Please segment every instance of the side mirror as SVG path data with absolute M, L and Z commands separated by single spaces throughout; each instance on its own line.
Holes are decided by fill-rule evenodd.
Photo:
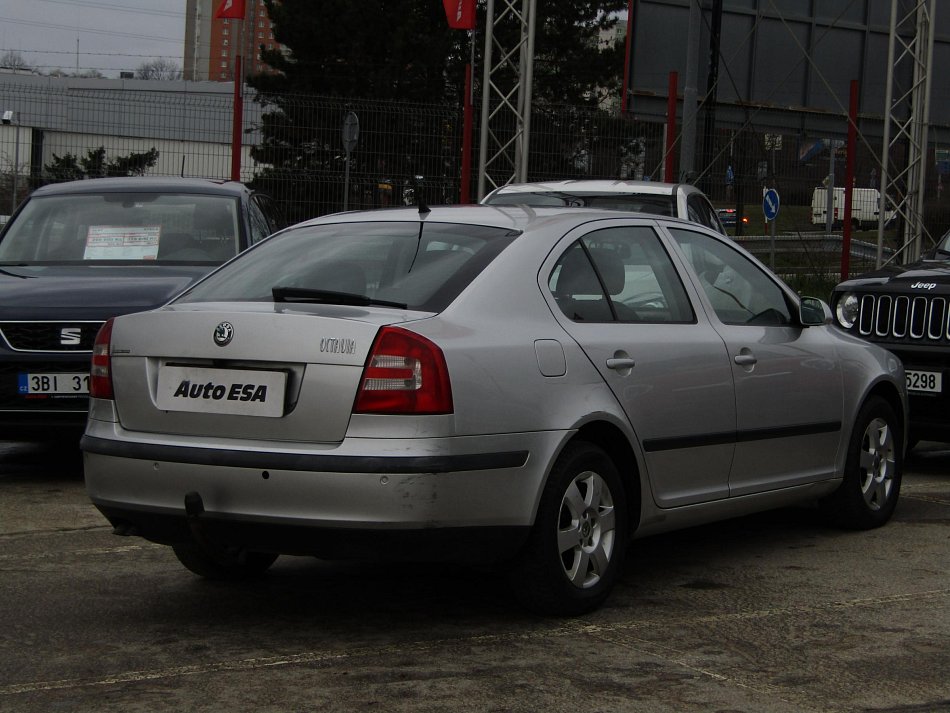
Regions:
M 829 305 L 819 298 L 811 297 L 802 297 L 799 306 L 799 320 L 803 326 L 818 326 L 831 324 L 833 320 L 833 316 Z

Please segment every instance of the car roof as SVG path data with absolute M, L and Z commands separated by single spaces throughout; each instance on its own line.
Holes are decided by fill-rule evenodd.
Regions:
M 415 207 L 381 209 L 331 214 L 301 222 L 289 228 L 290 230 L 301 227 L 346 222 L 381 222 L 385 221 L 404 222 L 454 222 L 505 228 L 522 232 L 537 229 L 546 225 L 556 224 L 562 233 L 593 220 L 613 220 L 627 218 L 645 222 L 679 223 L 691 229 L 699 228 L 719 237 L 719 233 L 697 223 L 677 218 L 632 211 L 580 207 L 470 204 L 433 206 L 426 212 L 421 212 Z
M 517 183 L 504 185 L 492 191 L 492 195 L 510 195 L 522 193 L 534 193 L 543 192 L 621 194 L 671 195 L 678 190 L 691 191 L 699 191 L 695 187 L 689 184 L 668 183 L 648 181 L 587 179 L 573 179 L 568 180 L 545 182 Z
M 217 194 L 238 196 L 249 193 L 247 187 L 237 182 L 210 179 L 167 177 L 137 177 L 126 177 L 100 178 L 49 184 L 33 191 L 32 196 L 128 192 L 165 192 Z

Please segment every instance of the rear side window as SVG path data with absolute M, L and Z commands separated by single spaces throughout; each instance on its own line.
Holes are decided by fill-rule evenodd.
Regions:
M 353 296 L 391 303 L 425 311 L 442 311 L 518 234 L 500 228 L 444 223 L 368 222 L 295 227 L 257 245 L 182 296 L 179 302 L 242 301 L 271 301 L 274 288 L 313 292 L 314 301 L 333 302 L 333 293 L 340 295 L 340 303 Z
M 570 319 L 580 322 L 682 323 L 694 322 L 694 314 L 683 286 L 668 255 L 655 232 L 650 227 L 638 226 L 598 230 L 573 243 L 559 259 L 549 278 L 548 285 L 561 311 Z
M 260 218 L 264 225 L 265 237 L 281 229 L 286 226 L 286 221 L 275 201 L 265 194 L 256 193 L 251 196 L 250 205 L 254 207 L 259 212 Z
M 248 214 L 250 233 L 250 243 L 254 244 L 269 236 L 274 231 L 254 199 L 248 202 Z
M 714 209 L 706 198 L 696 193 L 693 193 L 687 196 L 687 206 L 689 219 L 695 222 L 710 228 L 718 232 L 723 233 L 720 223 Z

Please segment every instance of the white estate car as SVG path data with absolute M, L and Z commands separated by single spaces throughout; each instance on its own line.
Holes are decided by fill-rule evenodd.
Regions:
M 722 234 L 726 233 L 718 214 L 705 194 L 693 185 L 682 183 L 667 183 L 646 181 L 573 179 L 561 181 L 510 184 L 497 188 L 484 197 L 480 203 L 488 205 L 515 205 L 589 207 L 647 213 L 680 218 L 704 225 Z

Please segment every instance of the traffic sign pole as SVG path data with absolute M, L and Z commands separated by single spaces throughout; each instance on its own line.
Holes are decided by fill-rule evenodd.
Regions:
M 776 221 L 780 205 L 780 200 L 778 192 L 774 189 L 769 189 L 763 192 L 763 213 L 767 221 L 771 222 L 770 233 L 770 266 L 774 271 L 775 267 L 775 251 Z
M 349 185 L 350 163 L 350 154 L 356 146 L 359 134 L 359 121 L 357 116 L 354 111 L 350 111 L 345 115 L 342 130 L 342 140 L 345 151 L 345 164 L 344 187 L 343 210 L 344 212 L 348 210 L 348 200 L 350 189 Z

